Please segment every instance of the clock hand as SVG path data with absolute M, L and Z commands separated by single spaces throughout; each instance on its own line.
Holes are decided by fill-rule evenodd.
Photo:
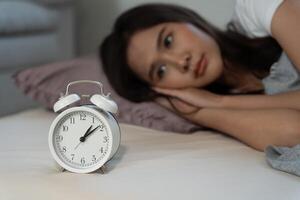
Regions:
M 74 149 L 75 151 L 77 148 L 81 143 L 80 141 Z
M 98 128 L 100 126 L 97 127 L 92 130 L 89 129 L 84 135 L 83 137 L 86 138 L 88 136 Z
M 80 137 L 80 142 L 85 142 L 86 138 L 97 129 L 101 126 L 100 125 L 98 126 L 92 130 L 88 132 L 88 131 L 83 135 L 85 136 Z M 92 126 L 88 129 L 90 130 L 90 129 Z
M 98 126 L 86 134 L 84 137 L 85 139 L 87 137 L 97 129 L 101 126 L 100 125 Z
M 75 148 L 76 150 L 77 148 L 80 144 L 80 143 L 85 141 L 85 137 L 89 132 L 92 127 L 92 124 L 86 131 L 84 135 L 85 136 L 80 137 L 80 141 L 76 147 Z
M 92 127 L 92 124 L 87 130 L 83 136 L 81 137 L 86 137 L 87 133 L 88 134 Z

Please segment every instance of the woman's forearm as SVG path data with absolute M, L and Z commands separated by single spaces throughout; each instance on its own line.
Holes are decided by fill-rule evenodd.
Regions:
M 224 108 L 245 109 L 256 109 L 261 108 L 259 109 L 276 108 L 280 108 L 295 109 L 300 110 L 300 91 L 291 91 L 293 92 L 289 92 L 272 95 L 244 95 L 230 96 L 232 95 L 224 96 L 223 95 L 221 103 L 222 102 L 220 107 Z
M 295 110 L 289 109 L 234 109 L 206 108 L 204 108 L 192 115 L 185 117 L 198 124 L 220 131 L 238 139 L 255 149 L 263 151 L 267 145 L 291 146 L 300 143 L 300 112 Z

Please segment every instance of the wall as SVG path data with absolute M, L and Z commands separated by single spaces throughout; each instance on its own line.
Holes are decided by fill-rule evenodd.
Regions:
M 143 0 L 75 0 L 77 16 L 76 14 L 77 25 L 76 23 L 77 53 L 79 55 L 84 55 L 93 52 L 97 51 L 97 47 L 101 42 L 104 36 L 109 33 L 113 23 L 114 19 L 121 13 L 125 10 L 136 5 L 145 3 L 150 2 L 157 2 L 159 1 Z M 209 21 L 218 26 L 224 28 L 226 23 L 229 21 L 232 15 L 235 0 L 166 0 L 162 0 L 159 2 L 174 3 L 188 7 L 193 9 L 199 13 L 205 18 Z

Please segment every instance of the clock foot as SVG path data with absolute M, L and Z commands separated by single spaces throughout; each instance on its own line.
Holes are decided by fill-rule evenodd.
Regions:
M 99 172 L 102 174 L 105 174 L 106 170 L 107 169 L 105 165 L 103 165 L 103 166 L 99 168 Z
M 62 167 L 57 163 L 55 163 L 55 167 L 59 172 L 63 172 L 67 170 Z

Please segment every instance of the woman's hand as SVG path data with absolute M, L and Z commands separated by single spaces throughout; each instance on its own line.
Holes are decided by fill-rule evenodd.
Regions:
M 171 97 L 159 97 L 155 99 L 155 102 L 168 109 L 180 115 L 187 116 L 195 113 L 200 110 L 200 108 L 192 105 L 181 100 L 177 98 Z
M 159 93 L 175 97 L 191 105 L 199 108 L 208 107 L 221 108 L 222 106 L 222 102 L 223 96 L 210 92 L 206 90 L 195 88 L 174 89 L 169 89 L 154 87 L 156 88 L 151 88 L 155 91 Z

